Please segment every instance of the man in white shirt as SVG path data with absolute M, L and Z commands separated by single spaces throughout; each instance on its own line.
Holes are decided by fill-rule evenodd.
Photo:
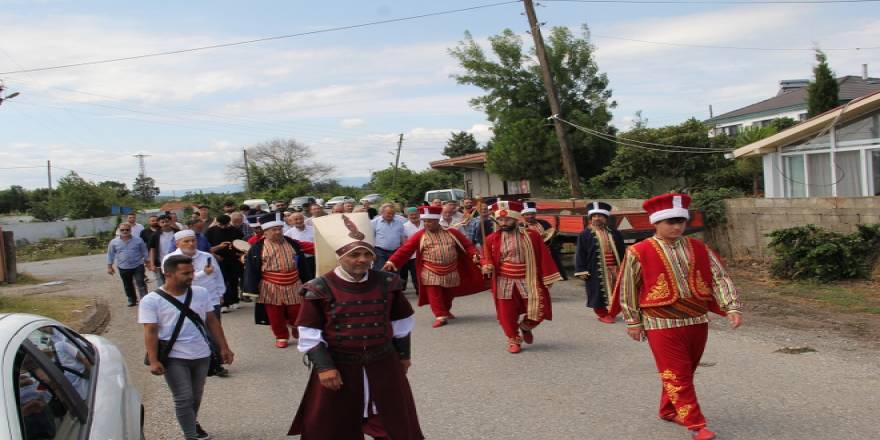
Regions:
M 420 215 L 417 207 L 410 207 L 406 209 L 408 221 L 404 222 L 404 241 L 409 240 L 415 233 L 424 228 L 424 224 L 421 222 Z M 400 274 L 404 290 L 406 289 L 407 281 L 411 279 L 415 292 L 418 293 L 418 279 L 416 273 L 416 255 L 414 252 L 409 260 L 400 270 Z
M 140 237 L 141 232 L 144 230 L 144 226 L 138 223 L 137 224 L 136 213 L 129 213 L 126 218 L 127 222 L 131 227 L 132 231 L 132 236 L 136 237 Z
M 313 226 L 306 224 L 305 218 L 303 214 L 299 212 L 293 212 L 286 218 L 286 222 L 289 228 L 285 230 L 284 235 L 298 241 L 307 242 L 314 242 L 314 235 Z
M 191 258 L 195 272 L 194 276 L 193 285 L 205 288 L 212 297 L 213 311 L 219 320 L 223 297 L 225 293 L 225 283 L 221 271 L 215 267 L 215 262 L 212 254 L 197 250 L 196 245 L 195 231 L 189 230 L 183 230 L 175 233 L 174 236 L 177 249 L 164 257 L 163 264 L 170 257 L 177 255 L 182 255 Z
M 459 228 L 463 222 L 463 214 L 458 211 L 458 203 L 454 200 L 449 200 L 444 202 L 439 225 L 445 229 L 452 228 Z
M 182 255 L 167 258 L 162 267 L 165 278 L 165 282 L 161 289 L 170 296 L 189 308 L 198 315 L 204 326 L 199 326 L 190 318 L 184 317 L 178 337 L 167 353 L 159 353 L 159 340 L 169 341 L 181 313 L 175 305 L 155 291 L 144 297 L 139 305 L 139 323 L 144 324 L 144 337 L 150 371 L 155 375 L 164 375 L 173 397 L 176 415 L 185 438 L 201 440 L 212 438 L 197 424 L 197 416 L 210 363 L 211 349 L 207 337 L 209 333 L 219 349 L 224 364 L 232 364 L 235 355 L 229 348 L 220 322 L 213 313 L 213 297 L 204 288 L 192 285 L 194 274 L 192 259 Z

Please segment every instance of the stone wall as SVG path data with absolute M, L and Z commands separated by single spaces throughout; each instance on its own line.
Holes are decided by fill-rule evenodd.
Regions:
M 856 230 L 856 224 L 880 224 L 880 197 L 856 197 L 830 198 L 800 198 L 790 199 L 745 198 L 725 200 L 728 222 L 723 226 L 714 228 L 706 233 L 707 240 L 726 258 L 736 260 L 750 260 L 767 261 L 772 256 L 766 247 L 770 240 L 767 235 L 775 230 L 811 224 L 833 231 L 843 233 L 850 233 Z

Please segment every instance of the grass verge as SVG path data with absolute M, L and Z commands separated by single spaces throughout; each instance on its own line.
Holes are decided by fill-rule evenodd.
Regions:
M 61 322 L 67 325 L 71 325 L 80 314 L 88 306 L 93 305 L 94 300 L 82 297 L 51 296 L 33 295 L 0 295 L 0 313 L 29 313 L 48 317 Z
M 104 253 L 111 237 L 106 234 L 100 234 L 100 236 L 65 239 L 43 239 L 38 242 L 17 247 L 16 252 L 16 257 L 19 262 L 32 262 L 79 256 L 91 255 Z

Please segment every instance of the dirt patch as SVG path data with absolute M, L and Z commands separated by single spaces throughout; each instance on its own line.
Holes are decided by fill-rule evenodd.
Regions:
M 841 281 L 827 284 L 773 279 L 763 265 L 738 264 L 731 267 L 731 273 L 745 303 L 744 307 L 751 324 L 770 326 L 779 326 L 795 330 L 817 331 L 826 332 L 833 336 L 854 339 L 872 349 L 880 349 L 880 282 L 873 280 Z

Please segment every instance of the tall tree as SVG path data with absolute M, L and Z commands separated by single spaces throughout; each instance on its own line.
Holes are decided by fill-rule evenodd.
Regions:
M 480 150 L 478 143 L 472 134 L 464 131 L 462 131 L 455 133 L 453 132 L 443 151 L 443 155 L 451 158 L 479 152 Z
M 82 178 L 72 171 L 58 180 L 57 195 L 47 202 L 50 207 L 48 211 L 67 216 L 74 219 L 109 216 L 115 195 L 110 191 Z
M 487 167 L 507 179 L 529 179 L 545 182 L 562 173 L 561 158 L 553 126 L 546 119 L 551 114 L 543 85 L 540 68 L 534 61 L 534 48 L 524 49 L 521 37 L 509 29 L 489 38 L 492 56 L 488 55 L 467 31 L 460 43 L 449 52 L 457 60 L 466 73 L 454 76 L 458 83 L 477 86 L 487 93 L 470 101 L 472 106 L 485 112 L 494 127 L 494 134 L 488 154 Z M 548 33 L 546 45 L 548 60 L 556 82 L 563 113 L 567 121 L 612 135 L 610 110 L 616 106 L 611 97 L 607 76 L 599 71 L 590 41 L 588 28 L 584 24 L 581 35 L 577 37 L 566 27 L 555 27 Z M 580 176 L 587 178 L 599 174 L 612 158 L 615 143 L 569 128 L 568 137 Z
M 145 202 L 152 202 L 160 192 L 160 188 L 155 185 L 155 181 L 152 177 L 146 176 L 138 176 L 133 184 L 132 193 L 135 197 Z
M 113 181 L 103 181 L 98 183 L 98 186 L 104 188 L 108 189 L 114 192 L 118 198 L 125 198 L 131 194 L 125 183 Z
M 243 180 L 249 172 L 250 178 L 250 190 L 256 192 L 277 190 L 290 186 L 306 184 L 312 181 L 320 180 L 333 171 L 333 166 L 312 161 L 313 153 L 308 146 L 300 143 L 293 139 L 275 139 L 270 141 L 258 144 L 248 149 L 248 162 L 247 169 L 242 161 L 236 161 L 228 166 L 230 173 L 235 177 Z
M 823 52 L 817 49 L 815 57 L 818 63 L 813 70 L 814 77 L 808 86 L 808 107 L 807 116 L 812 117 L 839 106 L 839 85 L 827 62 L 827 57 Z

